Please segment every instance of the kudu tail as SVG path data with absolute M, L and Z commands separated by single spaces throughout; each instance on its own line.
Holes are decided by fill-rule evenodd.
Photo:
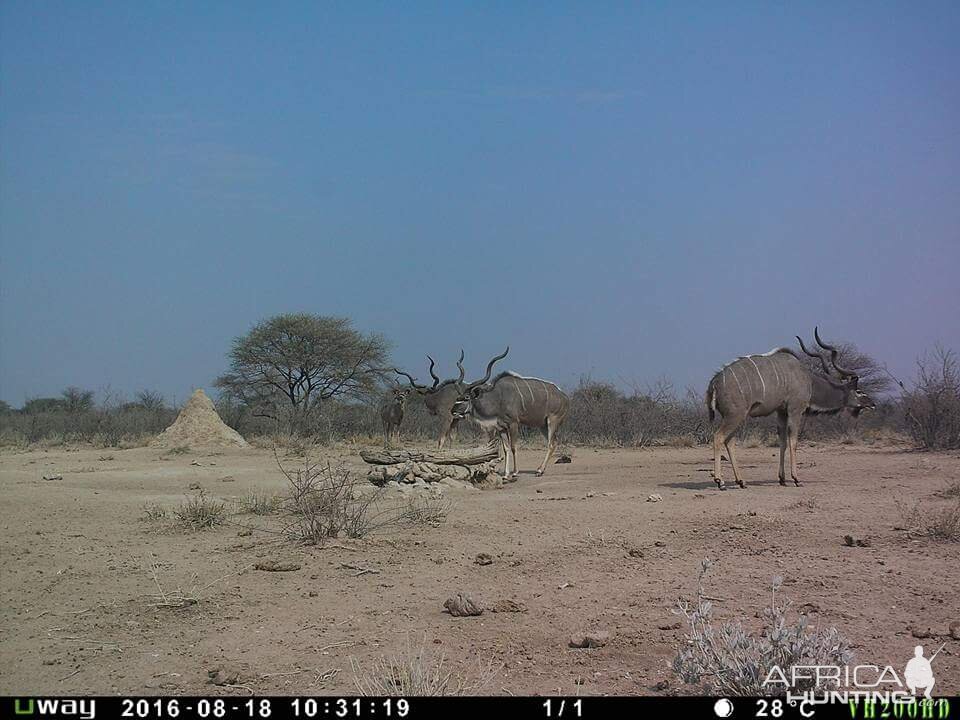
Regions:
M 712 423 L 714 421 L 716 412 L 716 395 L 715 378 L 711 380 L 708 386 L 705 398 L 705 402 L 707 406 L 709 419 Z

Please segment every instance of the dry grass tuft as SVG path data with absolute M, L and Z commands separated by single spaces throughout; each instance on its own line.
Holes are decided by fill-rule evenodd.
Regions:
M 150 596 L 152 606 L 167 609 L 181 609 L 196 605 L 205 599 L 206 591 L 226 578 L 243 573 L 250 567 L 249 565 L 238 571 L 233 571 L 201 586 L 198 574 L 194 573 L 191 578 L 191 584 L 186 590 L 179 586 L 174 590 L 164 590 L 160 576 L 160 563 L 152 562 L 149 567 L 150 575 L 158 592 Z
M 198 577 L 195 573 L 192 578 L 193 584 L 189 590 L 185 591 L 179 587 L 173 591 L 164 591 L 160 581 L 160 567 L 157 562 L 150 565 L 150 573 L 158 592 L 152 596 L 152 605 L 159 608 L 180 609 L 200 603 L 200 593 L 196 582 Z
M 253 491 L 236 500 L 237 511 L 244 514 L 269 515 L 278 511 L 282 506 L 283 499 L 279 494 L 262 491 Z
M 147 502 L 142 507 L 143 512 L 140 518 L 141 521 L 150 522 L 161 522 L 166 520 L 168 516 L 168 510 L 159 504 Z
M 402 524 L 411 525 L 428 525 L 436 527 L 446 522 L 447 517 L 453 506 L 452 502 L 441 495 L 435 494 L 415 495 L 408 498 L 405 509 L 398 514 L 398 519 Z
M 956 542 L 960 541 L 960 499 L 946 507 L 923 506 L 919 500 L 911 506 L 902 505 L 898 504 L 904 523 L 902 529 L 906 530 L 909 535 L 919 537 L 927 537 L 935 540 Z
M 804 510 L 817 510 L 820 506 L 819 500 L 815 495 L 799 500 L 790 506 L 792 508 Z
M 189 497 L 172 512 L 179 523 L 194 530 L 201 530 L 211 528 L 223 523 L 226 516 L 226 508 L 224 503 L 207 497 L 203 489 Z
M 941 490 L 936 494 L 940 497 L 945 498 L 960 498 L 960 480 L 952 480 Z
M 401 654 L 390 656 L 381 656 L 366 666 L 362 666 L 355 658 L 351 658 L 355 686 L 359 695 L 366 696 L 454 696 L 478 694 L 490 681 L 500 668 L 491 663 L 478 662 L 478 674 L 473 677 L 453 673 L 445 668 L 445 658 L 443 654 L 427 656 L 424 641 L 412 649 L 409 645 Z

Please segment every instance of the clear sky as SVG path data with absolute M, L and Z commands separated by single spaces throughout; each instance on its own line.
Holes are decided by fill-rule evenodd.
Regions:
M 553 3 L 35 2 L 3 0 L 0 20 L 0 398 L 14 404 L 73 385 L 128 393 L 152 387 L 179 401 L 223 372 L 230 341 L 259 319 L 288 310 L 343 315 L 394 340 L 396 361 L 424 376 L 423 353 L 435 354 L 449 372 L 462 344 L 472 373 L 507 343 L 513 347 L 507 368 L 573 385 L 582 372 L 599 379 L 644 383 L 662 376 L 703 389 L 713 370 L 733 357 L 789 343 L 819 323 L 827 337 L 850 339 L 901 374 L 911 376 L 914 357 L 937 340 L 960 351 L 960 2 Z

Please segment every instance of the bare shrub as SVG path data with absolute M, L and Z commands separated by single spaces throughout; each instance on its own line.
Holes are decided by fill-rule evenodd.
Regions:
M 178 609 L 197 604 L 200 600 L 200 593 L 197 581 L 198 576 L 194 574 L 192 578 L 192 585 L 187 591 L 178 586 L 175 590 L 163 590 L 160 579 L 160 566 L 157 562 L 150 565 L 150 573 L 158 593 L 151 596 L 153 602 L 151 604 L 158 608 Z
M 645 388 L 635 387 L 626 395 L 609 383 L 595 381 L 584 376 L 570 398 L 570 413 L 564 425 L 564 436 L 572 441 L 603 446 L 626 446 L 643 447 L 653 445 L 684 446 L 707 442 L 707 423 L 701 400 L 690 390 L 682 400 L 677 398 L 672 385 L 663 379 Z
M 382 656 L 364 667 L 355 658 L 351 658 L 355 686 L 360 696 L 454 696 L 477 694 L 487 685 L 500 668 L 491 662 L 478 661 L 477 676 L 455 675 L 445 668 L 445 658 L 443 654 L 427 655 L 424 641 L 417 646 L 412 648 L 408 645 L 400 654 L 389 656 Z
M 305 453 L 302 466 L 291 469 L 283 466 L 276 448 L 274 454 L 278 467 L 290 485 L 282 504 L 286 519 L 283 532 L 290 538 L 306 544 L 323 544 L 326 540 L 340 537 L 361 538 L 373 532 L 388 528 L 415 525 L 437 525 L 444 522 L 452 505 L 440 495 L 424 496 L 420 495 L 397 499 L 388 498 L 386 488 L 373 485 L 364 478 L 357 477 L 342 465 L 334 466 L 326 461 L 312 459 L 310 452 Z
M 323 544 L 326 540 L 343 536 L 359 539 L 368 533 L 373 523 L 372 510 L 385 491 L 357 479 L 343 466 L 334 467 L 329 462 L 312 460 L 306 452 L 302 468 L 288 469 L 284 467 L 275 448 L 275 457 L 278 467 L 289 483 L 289 492 L 284 502 L 288 521 L 284 527 L 285 534 L 305 544 Z
M 202 489 L 194 495 L 190 496 L 172 512 L 180 524 L 195 530 L 207 529 L 221 524 L 225 521 L 226 512 L 225 503 L 206 497 L 205 491 Z
M 746 434 L 746 435 L 742 442 L 743 447 L 750 449 L 758 448 L 767 445 L 764 434 L 758 431 L 754 431 Z
M 177 413 L 166 407 L 145 408 L 136 403 L 126 403 L 108 390 L 99 404 L 94 404 L 92 392 L 70 387 L 64 390 L 60 398 L 37 398 L 27 401 L 20 410 L 0 414 L 0 442 L 6 445 L 8 437 L 31 444 L 92 443 L 99 446 L 117 447 L 123 444 L 142 444 L 142 439 L 152 437 L 169 425 Z
M 679 600 L 677 614 L 682 614 L 688 623 L 687 642 L 677 650 L 673 665 L 674 672 L 686 683 L 707 682 L 712 692 L 723 695 L 777 695 L 814 689 L 814 680 L 799 679 L 792 685 L 777 684 L 763 685 L 773 666 L 781 668 L 789 683 L 794 680 L 790 668 L 797 665 L 844 665 L 853 658 L 849 645 L 836 629 L 810 629 L 806 615 L 799 615 L 792 623 L 788 617 L 789 601 L 778 603 L 777 594 L 783 578 L 774 578 L 771 590 L 771 604 L 763 613 L 765 624 L 759 635 L 748 634 L 739 621 L 716 623 L 712 616 L 712 606 L 704 590 L 704 578 L 712 564 L 709 560 L 703 560 L 698 577 L 696 603 Z
M 907 530 L 908 535 L 931 538 L 936 540 L 960 542 L 960 499 L 946 507 L 925 506 L 919 500 L 911 506 L 898 504 L 903 522 L 903 529 Z
M 159 562 L 152 562 L 149 567 L 149 572 L 156 588 L 157 592 L 150 596 L 153 607 L 168 609 L 181 609 L 199 604 L 206 597 L 206 591 L 223 580 L 234 575 L 243 574 L 250 566 L 245 567 L 239 571 L 232 571 L 205 584 L 200 585 L 200 577 L 196 572 L 191 576 L 190 585 L 186 589 L 178 585 L 176 589 L 172 590 L 164 588 L 161 582 Z
M 931 353 L 917 360 L 917 375 L 913 389 L 904 393 L 903 400 L 909 430 L 913 439 L 926 449 L 960 449 L 960 366 L 955 352 L 938 345 Z

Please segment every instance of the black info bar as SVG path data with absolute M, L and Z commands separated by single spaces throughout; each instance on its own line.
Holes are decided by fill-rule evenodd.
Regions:
M 875 697 L 786 699 L 747 697 L 576 697 L 508 696 L 486 697 L 389 697 L 227 696 L 209 697 L 193 696 L 135 697 L 103 696 L 35 697 L 5 697 L 0 700 L 0 718 L 18 720 L 32 718 L 130 718 L 134 720 L 226 720 L 323 718 L 332 720 L 357 719 L 394 719 L 447 718 L 458 715 L 499 719 L 506 717 L 555 719 L 602 718 L 625 718 L 641 713 L 655 717 L 666 717 L 671 714 L 695 718 L 760 718 L 767 720 L 786 718 L 843 718 L 847 720 L 949 720 L 958 706 L 958 698 L 908 699 Z

